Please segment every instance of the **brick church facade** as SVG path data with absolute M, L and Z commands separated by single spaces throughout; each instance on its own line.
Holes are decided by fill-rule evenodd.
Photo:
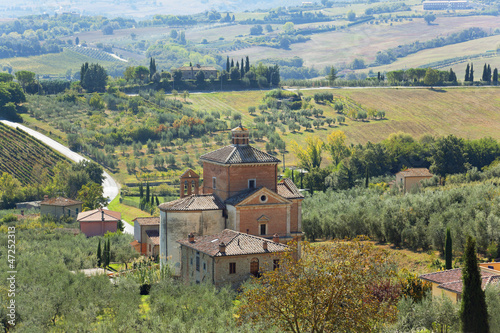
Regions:
M 200 187 L 200 177 L 192 170 L 187 170 L 181 177 L 180 199 L 160 204 L 160 259 L 163 264 L 167 260 L 172 263 L 175 273 L 179 274 L 181 266 L 180 246 L 177 241 L 192 233 L 197 236 L 201 236 L 217 234 L 226 229 L 271 239 L 276 234 L 283 243 L 302 237 L 301 212 L 302 196 L 293 182 L 289 179 L 284 179 L 278 182 L 278 166 L 280 160 L 271 155 L 252 147 L 249 143 L 249 131 L 241 125 L 232 130 L 232 144 L 206 154 L 199 158 L 203 163 L 203 186 Z

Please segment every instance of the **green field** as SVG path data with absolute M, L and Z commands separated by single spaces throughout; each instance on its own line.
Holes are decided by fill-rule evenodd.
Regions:
M 86 62 L 93 63 L 98 63 L 105 67 L 110 65 L 114 62 L 100 61 L 95 59 L 67 49 L 60 53 L 40 55 L 41 56 L 25 57 L 21 57 L 0 59 L 0 66 L 10 65 L 16 71 L 26 70 L 34 72 L 39 75 L 49 75 L 59 77 L 64 77 L 69 69 L 72 74 L 80 70 L 81 65 Z

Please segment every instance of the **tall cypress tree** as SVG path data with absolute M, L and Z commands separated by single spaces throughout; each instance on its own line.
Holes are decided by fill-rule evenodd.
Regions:
M 498 83 L 498 70 L 496 67 L 493 71 L 493 76 L 492 80 L 494 85 L 497 85 Z
M 488 81 L 487 76 L 488 78 L 488 72 L 486 63 L 485 63 L 483 68 L 482 81 Z
M 249 58 L 250 57 L 246 56 L 245 67 L 245 73 L 249 72 L 250 70 L 250 65 Z
M 227 56 L 226 65 L 226 71 L 229 72 L 230 72 L 230 63 L 229 56 Z
M 102 256 L 101 245 L 101 241 L 99 238 L 99 241 L 97 251 L 97 261 L 98 267 L 100 267 L 102 263 Z
M 491 82 L 491 78 L 492 74 L 491 69 L 491 67 L 488 63 L 487 70 L 487 81 L 490 82 Z
M 146 187 L 146 197 L 145 201 L 148 203 L 150 200 L 150 189 L 149 182 L 147 182 Z
M 446 231 L 445 251 L 445 267 L 448 271 L 448 269 L 452 269 L 452 241 L 450 228 L 448 227 Z
M 139 185 L 139 189 L 140 199 L 142 199 L 144 194 L 143 185 L 142 181 Z
M 107 244 L 106 240 L 104 240 L 103 251 L 102 258 L 102 262 L 103 268 L 105 268 L 107 267 L 106 262 L 107 264 L 107 257 L 108 253 L 107 248 Z
M 111 255 L 110 246 L 110 238 L 108 238 L 106 248 L 106 258 L 105 267 L 109 267 L 110 261 L 110 253 Z
M 485 294 L 481 287 L 482 281 L 476 253 L 475 241 L 471 236 L 467 236 L 464 255 L 464 266 L 462 269 L 462 276 L 463 288 L 460 315 L 462 326 L 462 332 L 481 333 L 489 333 L 489 328 L 487 308 L 485 297 Z
M 235 60 L 231 59 L 231 66 L 229 67 L 233 68 L 234 66 L 234 61 Z
M 471 65 L 467 64 L 466 68 L 464 81 L 467 82 L 470 80 L 470 66 Z
M 160 202 L 159 204 L 159 200 L 157 196 L 156 197 L 156 206 L 159 206 Z
M 474 80 L 474 76 L 473 63 L 471 63 L 470 69 L 470 73 L 469 78 L 471 83 L 472 82 L 473 84 Z

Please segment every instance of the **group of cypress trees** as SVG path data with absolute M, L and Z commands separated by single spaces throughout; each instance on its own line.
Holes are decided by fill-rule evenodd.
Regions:
M 140 201 L 139 208 L 144 211 L 148 211 L 153 212 L 151 211 L 155 208 L 154 207 L 159 205 L 159 201 L 158 197 L 150 193 L 150 186 L 148 181 L 146 184 L 146 192 L 144 196 L 144 188 L 142 183 L 140 183 L 139 187 Z
M 110 262 L 111 253 L 110 248 L 110 240 L 108 237 L 108 239 L 104 241 L 104 248 L 102 252 L 101 249 L 101 240 L 99 239 L 97 251 L 97 259 L 98 267 L 102 267 L 105 268 L 109 266 Z
M 226 70 L 229 74 L 230 73 L 232 68 L 237 68 L 239 71 L 242 78 L 246 73 L 250 71 L 250 65 L 249 58 L 250 57 L 246 56 L 245 63 L 243 57 L 240 64 L 237 60 L 236 65 L 235 64 L 233 59 L 230 60 L 228 55 L 226 62 Z
M 498 83 L 498 70 L 499 69 L 495 68 L 492 73 L 491 67 L 490 65 L 485 63 L 483 68 L 483 72 L 482 76 L 481 81 L 491 83 L 495 85 L 499 84 Z M 473 83 L 474 81 L 474 73 L 473 64 L 471 63 L 472 64 L 467 64 L 464 81 L 467 82 Z

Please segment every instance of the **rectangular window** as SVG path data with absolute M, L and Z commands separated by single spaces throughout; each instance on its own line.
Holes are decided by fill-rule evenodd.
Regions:
M 260 224 L 260 235 L 265 235 L 267 234 L 266 230 L 267 231 L 266 229 L 267 225 L 265 224 Z
M 78 215 L 79 211 L 78 207 L 77 209 L 76 207 L 76 215 Z
M 251 189 L 256 187 L 256 179 L 249 179 L 248 182 L 248 188 Z
M 215 189 L 216 189 L 216 177 L 213 177 L 212 180 L 212 188 Z
M 203 266 L 203 270 L 206 271 L 206 264 L 204 261 Z
M 236 272 L 236 263 L 229 263 L 229 274 L 235 274 Z
M 273 262 L 273 270 L 279 269 L 279 259 L 274 259 Z
M 198 271 L 199 273 L 200 269 L 200 262 L 199 251 L 196 256 L 196 271 Z

